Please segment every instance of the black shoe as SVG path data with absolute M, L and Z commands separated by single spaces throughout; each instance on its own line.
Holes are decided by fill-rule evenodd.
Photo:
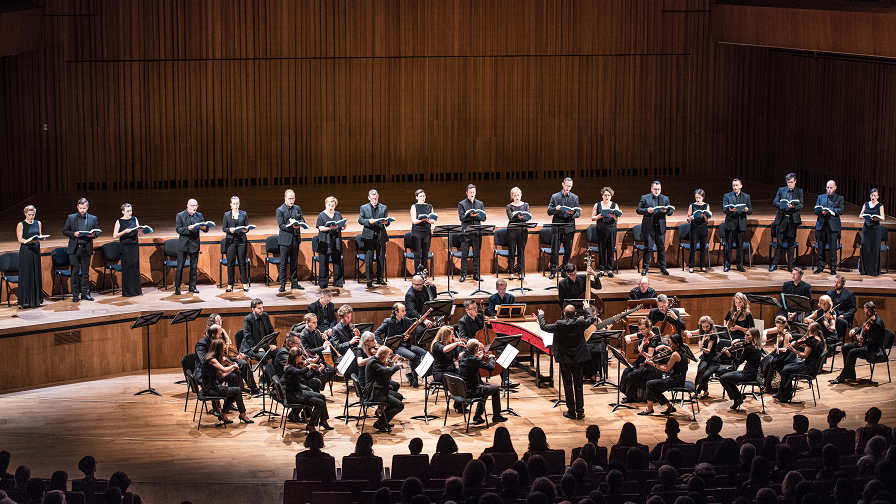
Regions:
M 278 290 L 278 292 L 282 293 L 286 291 L 285 286 L 281 286 Z
M 769 272 L 774 272 L 776 268 L 776 266 L 775 265 L 771 265 L 770 267 L 769 265 Z
M 723 272 L 727 272 L 730 271 L 730 266 L 726 264 L 723 268 Z
M 584 412 L 579 412 L 581 413 L 577 413 L 577 415 L 576 419 L 580 420 L 584 419 L 585 415 Z
M 485 423 L 485 421 L 483 417 L 479 416 L 476 417 L 475 416 L 472 423 L 475 425 L 480 425 Z
M 305 290 L 303 289 L 305 288 L 298 284 L 295 284 L 291 286 L 291 289 L 298 290 Z
M 244 292 L 249 292 L 249 288 L 248 286 L 244 286 L 243 289 Z
M 552 280 L 556 278 L 556 271 L 551 271 L 549 276 L 549 280 L 550 279 Z
M 501 415 L 493 415 L 492 418 L 492 423 L 499 423 L 504 422 L 508 420 L 509 419 Z
M 621 403 L 626 404 L 635 402 L 627 397 L 623 397 L 621 400 Z
M 94 297 L 93 299 L 89 294 L 85 294 L 87 295 L 82 295 L 82 300 L 89 301 L 95 301 Z
M 255 423 L 254 420 L 250 419 L 245 419 L 241 417 L 243 416 L 239 416 L 238 419 L 240 423 L 253 424 Z
M 228 287 L 225 291 L 227 293 L 233 292 L 233 288 L 232 287 Z
M 636 414 L 640 416 L 645 416 L 653 414 L 655 412 L 652 410 L 650 411 L 641 411 Z
M 614 278 L 614 275 L 612 271 L 611 271 L 607 273 L 607 276 L 610 278 Z
M 643 268 L 641 272 L 641 276 L 646 276 L 648 269 L 647 268 Z
M 262 392 L 260 388 L 256 387 L 251 390 L 251 395 L 253 396 L 257 396 L 261 394 Z
M 75 294 L 72 298 L 72 302 L 79 302 L 79 295 Z
M 334 429 L 335 428 L 331 426 L 325 421 L 323 421 L 319 423 L 319 427 L 329 431 Z
M 838 384 L 845 383 L 846 380 L 838 377 L 838 378 L 829 381 L 830 384 L 834 385 Z
M 466 279 L 466 275 L 464 274 L 462 274 L 459 279 L 460 284 L 461 283 L 464 283 Z
M 820 274 L 824 272 L 825 271 L 821 268 L 817 268 L 814 270 L 814 274 Z
M 671 274 L 664 268 L 660 270 L 661 274 L 665 276 L 669 276 Z
M 662 415 L 669 415 L 677 411 L 676 408 L 672 407 L 671 409 L 668 409 L 661 412 Z
M 178 289 L 179 290 L 175 290 L 174 295 L 180 296 L 181 294 L 182 296 L 182 292 Z
M 574 420 L 577 419 L 577 414 L 574 412 L 564 412 L 563 415 L 563 417 Z
M 463 413 L 463 406 L 460 404 L 462 403 L 455 403 L 454 406 L 454 410 L 458 413 L 464 414 Z
M 836 275 L 836 268 L 832 267 L 830 270 L 830 274 L 832 275 Z
M 511 380 L 506 380 L 508 381 L 502 382 L 501 387 L 504 388 L 515 388 L 519 387 L 520 384 Z
M 481 278 L 479 274 L 474 274 L 473 276 L 473 280 L 478 282 L 481 281 Z
M 373 282 L 368 280 L 366 286 L 368 288 L 372 288 L 373 286 Z
M 736 269 L 740 272 L 746 272 L 746 270 L 743 266 L 739 265 Z
M 199 292 L 198 288 L 197 288 L 193 287 L 195 288 L 190 289 L 190 292 L 197 294 L 199 293 Z
M 387 285 L 387 283 L 384 279 L 380 278 L 379 277 L 376 281 L 377 284 L 380 285 Z

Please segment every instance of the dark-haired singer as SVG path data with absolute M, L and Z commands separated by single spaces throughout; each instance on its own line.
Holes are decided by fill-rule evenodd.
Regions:
M 467 233 L 468 226 L 472 224 L 478 224 L 486 220 L 486 215 L 484 211 L 484 203 L 476 198 L 476 186 L 473 184 L 468 184 L 466 191 L 466 198 L 462 200 L 458 203 L 458 215 L 462 225 L 461 244 L 461 271 L 460 282 L 465 282 L 467 271 L 467 259 L 470 248 L 472 244 L 473 252 L 474 271 L 473 280 L 480 281 L 480 261 L 482 237 L 478 232 Z
M 386 205 L 378 204 L 379 194 L 375 189 L 371 189 L 368 194 L 369 203 L 361 206 L 358 222 L 363 226 L 361 236 L 363 240 L 365 270 L 368 288 L 373 286 L 373 258 L 376 257 L 376 279 L 378 285 L 386 285 L 385 274 L 385 258 L 386 244 L 389 240 L 386 228 L 391 224 L 387 221 L 374 222 L 378 219 L 388 219 L 388 211 Z
M 579 199 L 577 195 L 571 192 L 573 185 L 572 179 L 568 177 L 561 182 L 562 191 L 552 194 L 546 213 L 552 217 L 552 223 L 570 224 L 567 226 L 558 226 L 551 229 L 552 234 L 550 266 L 551 271 L 549 278 L 553 280 L 556 276 L 559 262 L 559 251 L 562 245 L 564 249 L 563 265 L 569 264 L 572 253 L 572 244 L 575 233 L 575 219 L 581 215 L 581 209 L 571 211 L 562 209 L 562 207 L 575 208 L 579 207 Z
M 62 234 L 69 238 L 67 253 L 69 257 L 71 270 L 71 283 L 72 301 L 77 302 L 80 297 L 87 301 L 94 301 L 89 292 L 90 284 L 89 275 L 90 263 L 93 253 L 93 241 L 100 233 L 91 234 L 86 232 L 95 229 L 99 229 L 96 217 L 87 213 L 89 202 L 84 198 L 80 198 L 77 203 L 78 212 L 68 216 Z

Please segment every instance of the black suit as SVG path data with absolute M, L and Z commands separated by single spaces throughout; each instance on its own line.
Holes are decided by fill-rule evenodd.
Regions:
M 478 224 L 487 219 L 484 210 L 484 205 L 482 201 L 475 199 L 471 202 L 468 197 L 458 203 L 458 211 L 459 219 L 462 223 L 461 246 L 461 275 L 466 277 L 467 269 L 467 259 L 471 244 L 473 249 L 474 275 L 478 277 L 480 273 L 480 256 L 482 236 L 478 231 L 467 233 L 467 227 L 472 224 Z M 474 215 L 470 214 L 465 216 L 465 212 L 472 209 L 482 210 L 484 211 Z
M 390 223 L 384 223 L 370 224 L 368 220 L 388 217 L 387 205 L 379 204 L 374 208 L 371 202 L 361 206 L 358 221 L 363 227 L 361 235 L 365 257 L 365 271 L 368 284 L 372 279 L 372 267 L 374 254 L 376 257 L 376 277 L 379 281 L 385 278 L 385 260 L 386 244 L 389 240 L 386 228 Z
M 351 342 L 355 335 L 351 325 L 346 325 L 341 321 L 332 328 L 332 334 L 329 340 L 340 356 L 344 356 L 348 354 L 353 354 L 353 348 L 358 344 L 352 345 Z M 353 360 L 352 364 L 349 367 L 344 376 L 351 376 L 352 373 L 358 374 L 357 360 Z
M 629 291 L 629 300 L 636 300 L 656 298 L 657 294 L 655 290 L 649 286 L 646 292 L 641 292 L 639 287 L 635 287 Z
M 853 319 L 857 310 L 857 303 L 855 294 L 849 289 L 844 287 L 839 293 L 834 288 L 825 293 L 832 299 L 833 306 L 835 306 L 835 312 L 839 317 L 842 316 L 850 327 L 853 323 Z
M 301 209 L 297 204 L 290 207 L 285 203 L 276 209 L 276 216 L 279 229 L 278 240 L 280 259 L 280 266 L 279 279 L 281 288 L 285 288 L 287 275 L 287 262 L 290 266 L 290 276 L 292 288 L 298 288 L 298 283 L 297 270 L 299 249 L 301 241 L 301 227 L 294 227 L 287 224 L 291 218 L 297 221 L 305 221 Z
M 391 376 L 400 368 L 396 365 L 387 367 L 378 359 L 374 357 L 365 365 L 366 381 L 371 392 L 371 400 L 385 405 L 385 409 L 383 417 L 377 423 L 388 425 L 394 417 L 404 409 L 404 405 L 400 399 L 394 395 L 390 393 Z
M 261 316 L 257 318 L 253 310 L 244 318 L 243 331 L 243 339 L 240 348 L 241 353 L 255 360 L 260 360 L 268 348 L 261 347 L 257 352 L 252 352 L 252 348 L 264 337 L 274 332 L 274 330 L 269 318 L 268 314 L 263 312 Z
M 475 319 L 471 318 L 466 312 L 458 321 L 456 325 L 456 333 L 457 337 L 466 341 L 469 340 L 475 339 L 475 334 L 484 327 L 484 317 L 482 313 L 477 313 Z
M 671 311 L 678 317 L 677 319 L 672 317 L 666 317 L 664 313 L 660 312 L 658 308 L 652 308 L 648 314 L 648 318 L 651 324 L 654 325 L 662 322 L 665 318 L 667 323 L 674 326 L 678 334 L 682 334 L 686 327 L 685 323 L 681 318 L 679 311 L 673 308 Z
M 412 287 L 407 290 L 405 297 L 406 316 L 414 319 L 420 318 L 426 310 L 425 303 L 436 299 L 437 293 L 435 286 L 428 286 L 424 285 L 419 292 Z
M 311 331 L 306 327 L 300 332 L 300 340 L 303 348 L 308 353 L 319 357 L 318 363 L 320 366 L 319 370 L 321 386 L 325 385 L 336 376 L 336 369 L 324 361 L 324 341 L 322 335 L 319 330 Z M 335 361 L 337 355 L 330 353 Z
M 661 270 L 666 270 L 665 249 L 666 217 L 673 214 L 674 210 L 668 209 L 664 212 L 660 211 L 648 212 L 648 208 L 671 205 L 668 197 L 662 194 L 656 197 L 649 193 L 641 197 L 637 209 L 637 213 L 642 216 L 642 236 L 646 238 L 647 247 L 644 256 L 642 269 L 647 271 L 652 255 L 652 250 L 656 247 L 657 255 L 657 263 Z
M 777 191 L 773 204 L 777 208 L 776 217 L 773 223 L 776 228 L 776 235 L 777 245 L 774 252 L 771 267 L 775 268 L 779 262 L 781 246 L 786 242 L 787 250 L 788 270 L 793 269 L 794 249 L 797 230 L 801 222 L 800 210 L 803 206 L 803 190 L 795 187 L 791 192 L 786 185 Z M 792 200 L 798 200 L 791 209 L 785 202 L 782 209 L 781 199 Z
M 231 211 L 226 212 L 223 219 L 223 227 L 225 234 L 225 249 L 227 261 L 228 286 L 234 285 L 234 267 L 238 265 L 240 273 L 241 282 L 245 288 L 249 283 L 246 261 L 248 241 L 245 230 L 239 230 L 233 233 L 229 232 L 231 227 L 248 226 L 249 223 L 247 213 L 242 210 L 238 210 L 238 217 L 234 219 Z
M 464 352 L 460 362 L 458 374 L 465 383 L 468 398 L 485 397 L 490 397 L 492 404 L 492 417 L 500 417 L 501 406 L 500 405 L 500 388 L 494 385 L 487 385 L 482 383 L 480 369 L 484 369 L 488 371 L 493 371 L 495 367 L 495 359 L 494 355 L 490 355 L 487 363 L 476 356 Z M 479 402 L 473 418 L 477 418 L 483 415 L 485 408 L 484 402 Z
M 381 325 L 374 332 L 376 341 L 380 344 L 384 344 L 387 339 L 393 336 L 405 333 L 413 323 L 407 316 L 400 321 L 395 318 L 390 317 L 385 319 Z M 412 343 L 410 338 L 402 343 L 394 353 L 410 361 L 411 368 L 407 374 L 412 386 L 416 376 L 415 368 L 419 365 L 421 358 L 426 355 L 427 351 Z
M 573 299 L 581 299 L 585 298 L 587 279 L 588 274 L 580 273 L 576 275 L 576 280 L 572 281 L 569 276 L 564 274 L 564 278 L 559 282 L 558 289 L 558 299 L 562 310 L 565 306 L 566 300 Z M 599 278 L 595 277 L 591 282 L 591 287 L 595 289 L 601 289 L 602 286 Z
M 885 334 L 885 327 L 880 314 L 877 314 L 875 320 L 863 334 L 864 341 L 861 347 L 854 343 L 847 344 L 842 347 L 842 351 L 844 358 L 844 366 L 838 378 L 839 380 L 852 379 L 856 379 L 855 366 L 858 358 L 862 358 L 872 362 L 878 362 L 885 361 L 887 357 L 884 351 L 883 345 Z
M 90 280 L 89 276 L 90 262 L 93 252 L 93 235 L 82 235 L 75 238 L 74 233 L 79 231 L 83 232 L 99 228 L 96 217 L 88 213 L 82 218 L 79 213 L 68 215 L 63 231 L 63 235 L 69 238 L 67 249 L 70 262 L 71 280 L 71 291 L 74 297 L 82 293 L 88 297 L 90 289 Z
M 319 299 L 308 305 L 308 312 L 317 315 L 317 328 L 321 331 L 326 331 L 336 325 L 337 321 L 334 305 L 331 301 L 325 306 L 322 305 Z
M 723 210 L 725 214 L 725 237 L 726 243 L 724 263 L 727 267 L 730 263 L 731 251 L 732 246 L 736 249 L 737 261 L 737 266 L 743 268 L 743 241 L 745 232 L 747 228 L 747 216 L 752 214 L 752 206 L 749 194 L 741 192 L 737 195 L 733 190 L 723 196 Z M 740 204 L 746 205 L 744 207 L 734 206 Z M 746 212 L 741 209 L 746 207 Z
M 785 282 L 782 288 L 782 294 L 798 295 L 812 300 L 812 294 L 811 285 L 804 281 L 801 281 L 797 286 L 792 280 Z M 789 311 L 783 308 L 779 315 L 787 316 Z
M 836 247 L 838 237 L 841 231 L 841 215 L 844 209 L 844 200 L 841 195 L 835 194 L 829 196 L 825 193 L 818 196 L 815 211 L 817 216 L 816 225 L 816 240 L 818 257 L 817 264 L 818 269 L 824 269 L 826 251 L 830 252 L 829 266 L 832 270 L 836 269 L 838 253 Z M 829 211 L 826 215 L 823 209 L 818 207 L 824 207 L 830 209 L 833 213 Z
M 569 414 L 584 415 L 583 384 L 583 363 L 591 358 L 584 336 L 584 331 L 594 323 L 594 313 L 593 308 L 589 306 L 586 310 L 586 316 L 582 318 L 562 319 L 553 324 L 546 324 L 543 315 L 538 316 L 539 325 L 542 331 L 553 333 L 555 338 L 552 347 L 554 355 L 560 366 L 561 379 L 566 392 L 566 403 Z
M 552 228 L 552 236 L 550 266 L 552 273 L 557 271 L 559 260 L 559 252 L 561 245 L 564 249 L 563 265 L 569 264 L 572 253 L 572 245 L 575 234 L 575 219 L 581 215 L 581 210 L 576 210 L 572 215 L 565 211 L 557 211 L 556 206 L 566 206 L 571 208 L 580 207 L 578 196 L 571 192 L 565 194 L 561 191 L 552 195 L 547 210 L 547 214 L 552 216 L 552 223 L 568 224 L 568 226 L 560 226 Z
M 182 280 L 182 272 L 186 259 L 189 258 L 189 290 L 195 290 L 196 286 L 198 267 L 198 259 L 200 248 L 200 231 L 208 233 L 208 228 L 202 229 L 195 225 L 191 231 L 188 226 L 205 221 L 201 213 L 197 211 L 191 215 L 185 210 L 177 214 L 176 219 L 176 231 L 179 235 L 177 262 L 175 277 L 175 291 L 179 293 Z

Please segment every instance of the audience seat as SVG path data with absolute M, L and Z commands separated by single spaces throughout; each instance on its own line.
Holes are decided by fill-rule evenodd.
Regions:
M 464 469 L 469 461 L 473 460 L 473 453 L 463 453 L 443 454 L 437 453 L 432 456 L 430 463 L 432 471 L 431 478 L 448 478 L 452 476 L 456 476 L 461 477 Z
M 428 454 L 413 455 L 409 454 L 396 454 L 392 456 L 391 475 L 391 479 L 398 480 L 403 480 L 409 477 L 415 477 L 421 480 L 424 484 L 430 479 L 430 463 Z

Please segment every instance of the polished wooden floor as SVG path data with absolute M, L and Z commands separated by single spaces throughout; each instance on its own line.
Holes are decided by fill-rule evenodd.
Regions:
M 99 460 L 98 476 L 107 478 L 114 470 L 124 470 L 134 482 L 132 489 L 150 503 L 177 502 L 188 499 L 195 503 L 276 503 L 284 479 L 291 478 L 295 453 L 303 448 L 304 430 L 292 424 L 282 437 L 277 419 L 258 418 L 255 425 L 233 424 L 224 429 L 204 419 L 201 431 L 192 420 L 193 402 L 184 413 L 185 389 L 173 382 L 179 378 L 179 369 L 153 370 L 152 385 L 162 396 L 132 395 L 148 385 L 143 372 L 0 395 L 0 448 L 12 452 L 12 466 L 29 465 L 36 476 L 49 477 L 54 470 L 66 470 L 71 478 L 78 476 L 77 461 L 88 453 Z M 586 419 L 576 422 L 561 417 L 562 407 L 551 408 L 558 391 L 554 388 L 535 388 L 533 379 L 516 369 L 511 377 L 522 384 L 509 405 L 521 415 L 504 424 L 511 432 L 519 454 L 525 451 L 527 431 L 535 425 L 546 429 L 551 447 L 568 450 L 583 443 L 585 427 L 594 422 L 602 431 L 601 445 L 611 447 L 625 421 L 637 425 L 640 441 L 650 444 L 663 439 L 664 416 L 637 417 L 636 410 L 621 409 L 611 414 L 608 404 L 617 400 L 614 387 L 592 389 L 586 381 Z M 795 404 L 779 404 L 766 397 L 766 413 L 762 416 L 766 433 L 780 435 L 790 432 L 791 416 L 797 412 L 808 416 L 813 427 L 823 428 L 828 408 L 839 407 L 848 413 L 842 425 L 851 429 L 861 426 L 864 410 L 875 405 L 884 411 L 882 424 L 896 425 L 896 386 L 887 381 L 887 367 L 877 367 L 874 384 L 828 386 L 829 374 L 821 377 L 821 397 L 815 406 L 809 389 L 798 391 Z M 375 452 L 389 465 L 392 454 L 405 452 L 409 439 L 422 437 L 425 451 L 431 453 L 440 434 L 451 434 L 464 452 L 478 453 L 490 444 L 494 428 L 473 427 L 466 433 L 459 414 L 449 414 L 447 426 L 442 425 L 442 416 L 428 424 L 409 418 L 423 412 L 423 391 L 403 387 L 407 407 L 398 418 L 392 435 L 375 434 Z M 748 400 L 741 413 L 730 412 L 730 401 L 721 401 L 721 388 L 714 382 L 710 387 L 712 399 L 701 401 L 696 423 L 691 420 L 690 411 L 679 410 L 674 416 L 682 423 L 682 438 L 690 442 L 702 438 L 706 419 L 717 414 L 725 421 L 723 435 L 734 437 L 742 433 L 747 412 L 761 413 L 760 403 Z M 351 451 L 360 431 L 353 422 L 346 425 L 331 417 L 335 430 L 325 433 L 326 451 L 340 459 Z M 332 417 L 341 413 L 345 386 L 337 384 L 327 406 Z M 262 409 L 260 398 L 246 402 L 250 414 Z M 430 413 L 444 415 L 444 402 L 430 406 Z M 859 377 L 868 377 L 868 366 L 858 368 Z M 615 362 L 611 364 L 611 375 L 615 378 Z M 374 432 L 368 421 L 366 432 Z M 842 364 L 838 355 L 835 370 Z M 689 379 L 696 372 L 692 364 Z

